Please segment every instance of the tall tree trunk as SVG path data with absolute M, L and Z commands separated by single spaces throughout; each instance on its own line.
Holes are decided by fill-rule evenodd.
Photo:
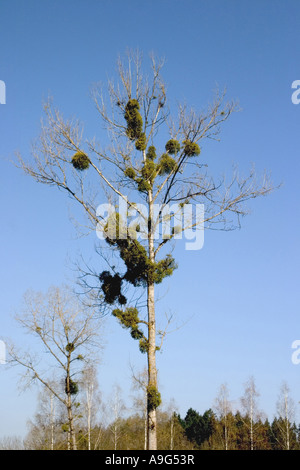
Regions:
M 67 370 L 66 385 L 67 403 L 68 425 L 69 429 L 68 438 L 68 448 L 70 448 L 70 450 L 77 450 L 76 439 L 74 427 L 74 421 L 72 409 L 72 405 L 71 382 L 70 372 L 71 358 L 71 351 L 70 351 L 67 357 L 67 367 L 66 372 Z
M 53 452 L 54 448 L 54 402 L 54 397 L 51 393 L 50 398 L 50 414 L 51 432 L 51 447 L 50 447 Z
M 74 426 L 74 422 L 72 410 L 71 399 L 71 394 L 68 394 L 68 405 L 67 407 L 68 413 L 69 431 L 70 447 L 71 450 L 77 450 L 76 438 L 75 433 Z
M 157 450 L 157 432 L 156 411 L 156 407 L 154 407 L 151 397 L 150 390 L 157 389 L 156 349 L 156 334 L 155 311 L 155 289 L 153 280 L 148 282 L 147 295 L 148 321 L 148 379 L 147 402 L 147 426 L 148 430 L 147 437 L 148 441 L 147 450 Z M 148 192 L 149 199 L 149 208 L 148 231 L 148 235 L 149 259 L 153 264 L 155 260 L 154 251 L 153 228 L 153 211 L 152 190 Z
M 91 450 L 91 418 L 90 407 L 88 407 L 88 450 Z
M 253 435 L 253 403 L 252 390 L 251 393 L 251 397 L 250 414 L 250 449 L 253 450 L 254 450 Z
M 148 450 L 157 450 L 156 424 L 156 409 L 153 405 L 150 390 L 154 388 L 157 389 L 157 381 L 156 358 L 156 332 L 155 319 L 154 296 L 154 285 L 152 284 L 148 286 L 148 337 L 149 344 L 148 345 L 148 391 L 147 395 L 148 425 Z
M 93 389 L 93 385 L 88 383 L 86 392 L 87 402 L 87 415 L 88 435 L 88 450 L 91 450 L 91 411 L 92 403 Z
M 285 395 L 285 412 L 286 430 L 286 450 L 290 450 L 290 441 L 289 436 L 290 432 L 290 425 L 288 417 L 289 413 L 288 412 L 288 406 L 287 395 Z
M 170 450 L 173 450 L 174 446 L 174 412 L 171 417 L 170 430 Z
M 146 393 L 145 401 L 144 418 L 144 450 L 147 450 L 148 444 L 148 437 L 147 439 L 148 433 L 148 428 L 147 411 L 147 391 Z
M 224 429 L 225 445 L 225 449 L 227 452 L 228 448 L 228 435 L 227 420 L 227 415 L 225 415 L 225 422 Z

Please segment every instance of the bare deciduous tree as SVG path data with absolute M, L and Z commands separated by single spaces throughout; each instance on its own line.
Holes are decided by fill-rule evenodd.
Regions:
M 223 434 L 224 446 L 225 450 L 229 450 L 229 430 L 228 415 L 232 412 L 232 408 L 231 404 L 229 400 L 229 392 L 227 384 L 221 384 L 218 395 L 215 401 L 215 408 L 219 417 L 221 423 L 223 427 Z
M 61 423 L 58 417 L 58 403 L 50 389 L 44 386 L 38 395 L 38 405 L 33 421 L 31 418 L 28 423 L 29 431 L 25 439 L 26 447 L 32 450 L 51 450 L 58 449 L 62 443 L 58 441 L 61 436 Z M 47 379 L 51 385 L 51 388 L 60 389 L 59 384 L 54 380 Z
M 243 397 L 241 398 L 241 402 L 245 415 L 245 424 L 248 425 L 247 421 L 249 420 L 249 432 L 250 450 L 254 450 L 255 438 L 255 433 L 258 427 L 263 416 L 263 413 L 259 410 L 258 405 L 258 401 L 259 393 L 256 387 L 255 380 L 252 375 L 245 384 L 244 393 Z
M 135 410 L 141 410 L 142 416 L 144 420 L 145 425 L 144 426 L 144 450 L 147 450 L 147 441 L 148 443 L 147 434 L 147 393 L 148 377 L 148 373 L 147 369 L 142 370 L 136 374 L 131 366 L 132 374 L 133 390 L 141 392 L 141 396 L 135 397 L 134 406 Z
M 0 439 L 0 451 L 9 451 L 13 450 L 13 451 L 26 449 L 23 442 L 21 438 L 17 436 L 5 436 Z
M 91 434 L 92 426 L 94 422 L 98 412 L 101 401 L 100 395 L 98 389 L 99 387 L 97 379 L 97 372 L 95 366 L 91 365 L 84 370 L 82 374 L 81 381 L 81 387 L 84 394 L 82 401 L 82 403 L 85 409 L 87 422 L 88 446 L 88 450 L 91 450 Z
M 201 233 L 205 229 L 231 230 L 240 226 L 240 218 L 249 212 L 245 204 L 250 200 L 269 193 L 273 188 L 267 176 L 258 179 L 253 169 L 246 177 L 241 177 L 236 169 L 230 177 L 215 178 L 208 173 L 208 167 L 201 152 L 206 139 L 218 140 L 221 126 L 237 108 L 236 104 L 225 101 L 225 93 L 217 92 L 212 104 L 204 111 L 198 113 L 180 104 L 175 117 L 168 107 L 166 88 L 161 76 L 163 61 L 158 62 L 152 57 L 150 78 L 142 73 L 141 53 L 129 54 L 127 65 L 118 60 L 118 83 L 108 82 L 108 95 L 103 95 L 101 86 L 94 86 L 92 93 L 93 100 L 108 134 L 109 145 L 100 144 L 95 138 L 83 138 L 83 127 L 78 120 L 65 119 L 49 100 L 44 107 L 45 116 L 40 136 L 32 147 L 33 162 L 26 161 L 19 154 L 19 162 L 24 171 L 40 183 L 58 187 L 79 204 L 87 216 L 89 229 L 102 233 L 108 244 L 108 249 L 118 253 L 125 264 L 126 273 L 118 272 L 115 265 L 116 256 L 110 264 L 111 270 L 100 273 L 93 268 L 86 269 L 83 275 L 86 286 L 100 292 L 105 302 L 124 327 L 129 329 L 133 338 L 139 340 L 140 350 L 147 354 L 148 370 L 147 394 L 148 398 L 148 449 L 156 449 L 156 409 L 160 402 L 160 396 L 157 385 L 156 353 L 158 349 L 155 307 L 155 286 L 173 273 L 176 265 L 170 252 L 164 253 L 171 242 L 186 235 L 192 230 L 194 234 Z M 114 209 L 109 220 L 98 208 L 99 203 L 103 201 L 103 193 Z M 125 218 L 135 216 L 135 222 L 124 228 L 121 213 L 122 204 L 125 208 Z M 125 288 L 135 292 L 127 299 L 123 292 Z M 145 288 L 146 299 L 141 302 L 140 288 Z M 205 206 L 205 215 L 196 209 Z M 142 318 L 142 308 L 146 309 L 146 315 Z M 107 136 L 102 135 L 102 142 L 107 141 Z M 161 230 L 161 236 L 155 236 Z
M 42 384 L 50 393 L 51 398 L 57 399 L 64 407 L 67 413 L 68 421 L 66 427 L 68 434 L 68 448 L 75 451 L 77 447 L 74 425 L 74 420 L 76 416 L 76 396 L 78 392 L 78 376 L 84 368 L 88 366 L 91 362 L 96 363 L 97 357 L 97 351 L 100 345 L 97 335 L 100 324 L 95 318 L 95 313 L 94 309 L 83 305 L 74 295 L 68 287 L 61 288 L 53 287 L 46 294 L 29 292 L 25 296 L 25 308 L 24 313 L 16 317 L 18 323 L 25 331 L 39 340 L 38 344 L 44 347 L 36 352 L 26 351 L 21 351 L 12 344 L 8 346 L 9 364 L 23 366 L 26 370 L 25 378 L 28 386 L 37 381 Z M 49 376 L 49 370 L 56 369 L 57 377 L 60 376 L 59 387 Z
M 120 433 L 120 425 L 122 416 L 124 413 L 126 408 L 121 394 L 121 389 L 119 385 L 114 386 L 113 394 L 110 400 L 109 407 L 113 420 L 109 427 L 112 433 L 113 437 L 113 444 L 114 450 L 118 450 L 118 444 L 121 436 Z
M 280 392 L 277 403 L 277 411 L 279 419 L 277 422 L 280 434 L 280 443 L 285 450 L 290 450 L 290 446 L 291 436 L 292 427 L 295 416 L 295 405 L 290 395 L 290 390 L 287 383 L 283 382 L 281 386 Z

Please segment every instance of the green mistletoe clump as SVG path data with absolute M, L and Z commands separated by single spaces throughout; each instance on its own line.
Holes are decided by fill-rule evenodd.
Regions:
M 200 153 L 200 148 L 198 144 L 189 140 L 185 140 L 184 142 L 183 140 L 184 147 L 184 151 L 186 155 L 191 157 L 196 156 L 198 156 Z
M 165 146 L 166 151 L 171 155 L 177 154 L 180 150 L 180 144 L 177 140 L 173 139 L 172 139 L 168 141 Z
M 148 411 L 150 411 L 156 409 L 161 403 L 161 395 L 155 386 L 151 385 L 150 384 L 147 388 L 147 405 Z
M 177 164 L 174 158 L 171 157 L 168 153 L 164 153 L 160 158 L 158 166 L 158 170 L 160 175 L 164 175 L 169 174 L 174 171 L 177 167 Z
M 135 146 L 137 150 L 144 151 L 146 148 L 146 135 L 143 131 L 143 120 L 141 115 L 139 111 L 140 107 L 138 100 L 134 99 L 130 99 L 127 103 L 125 107 L 125 112 L 124 116 L 127 123 L 126 135 L 130 140 L 135 141 Z
M 80 151 L 77 151 L 72 158 L 72 164 L 75 169 L 81 171 L 88 169 L 90 164 L 90 161 L 88 157 L 84 152 Z
M 65 392 L 66 394 L 71 393 L 69 394 L 74 395 L 78 394 L 79 390 L 78 384 L 75 382 L 70 378 L 69 377 L 69 381 L 66 377 L 65 382 Z

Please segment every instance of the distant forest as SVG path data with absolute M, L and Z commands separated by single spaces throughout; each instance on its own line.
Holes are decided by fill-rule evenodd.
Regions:
M 294 403 L 288 395 L 288 386 L 283 383 L 277 404 L 277 415 L 270 422 L 257 407 L 257 391 L 252 377 L 246 385 L 244 395 L 241 399 L 241 410 L 231 411 L 231 405 L 227 398 L 228 391 L 226 385 L 221 386 L 213 408 L 206 411 L 202 414 L 191 407 L 183 417 L 175 411 L 176 407 L 172 401 L 165 410 L 158 410 L 158 450 L 300 450 L 300 425 L 291 420 L 295 413 Z M 145 450 L 147 441 L 147 429 L 145 401 L 140 393 L 135 398 L 129 412 L 123 401 L 120 387 L 116 386 L 109 399 L 109 403 L 103 404 L 95 386 L 93 400 L 86 400 L 87 395 L 74 393 L 74 399 L 82 401 L 73 403 L 77 410 L 75 429 L 77 450 Z M 3 438 L 0 442 L 0 449 L 51 450 L 70 450 L 67 419 L 64 409 L 53 398 L 46 389 L 39 396 L 38 410 L 33 418 L 28 424 L 28 432 L 24 440 L 16 437 Z

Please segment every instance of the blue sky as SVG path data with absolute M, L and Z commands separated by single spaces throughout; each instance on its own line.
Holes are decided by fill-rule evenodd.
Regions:
M 101 138 L 103 132 L 89 96 L 90 85 L 114 74 L 116 58 L 128 48 L 141 48 L 146 59 L 151 51 L 166 59 L 163 73 L 171 102 L 183 101 L 200 110 L 210 102 L 217 84 L 222 88 L 226 87 L 228 99 L 238 100 L 241 109 L 223 126 L 220 143 L 206 143 L 201 154 L 216 176 L 236 162 L 246 173 L 254 162 L 258 172 L 270 171 L 275 184 L 283 183 L 281 189 L 250 204 L 251 214 L 242 221 L 242 229 L 234 232 L 206 232 L 204 247 L 199 252 L 186 251 L 180 244 L 174 254 L 180 267 L 163 286 L 165 294 L 158 307 L 160 316 L 165 311 L 173 312 L 178 324 L 185 324 L 167 337 L 163 352 L 157 356 L 162 397 L 165 401 L 174 398 L 182 415 L 190 406 L 201 412 L 212 406 L 219 384 L 227 382 L 232 400 L 237 402 L 243 391 L 243 383 L 253 374 L 260 394 L 260 406 L 272 419 L 281 382 L 285 380 L 290 387 L 294 401 L 299 402 L 300 367 L 291 363 L 291 343 L 300 337 L 299 304 L 299 135 L 300 107 L 291 102 L 291 83 L 299 78 L 299 2 L 292 0 L 222 0 L 104 1 L 60 0 L 44 1 L 0 0 L 0 79 L 6 82 L 6 105 L 0 105 L 0 189 L 2 229 L 0 235 L 1 258 L 0 339 L 8 337 L 24 344 L 30 339 L 24 338 L 12 319 L 27 289 L 44 290 L 73 278 L 69 263 L 83 251 L 92 255 L 93 238 L 79 239 L 69 217 L 70 211 L 76 211 L 70 200 L 54 189 L 39 185 L 19 171 L 10 161 L 17 150 L 29 158 L 31 141 L 39 134 L 43 100 L 50 94 L 65 116 L 77 115 L 85 124 L 87 131 Z M 135 342 L 113 319 L 107 318 L 105 324 L 105 347 L 99 372 L 99 381 L 104 397 L 108 397 L 114 383 L 120 383 L 128 403 L 130 392 L 130 362 L 141 368 L 144 363 Z M 36 390 L 22 391 L 18 388 L 18 369 L 8 370 L 0 364 L 0 435 L 25 435 L 27 419 L 34 414 Z

